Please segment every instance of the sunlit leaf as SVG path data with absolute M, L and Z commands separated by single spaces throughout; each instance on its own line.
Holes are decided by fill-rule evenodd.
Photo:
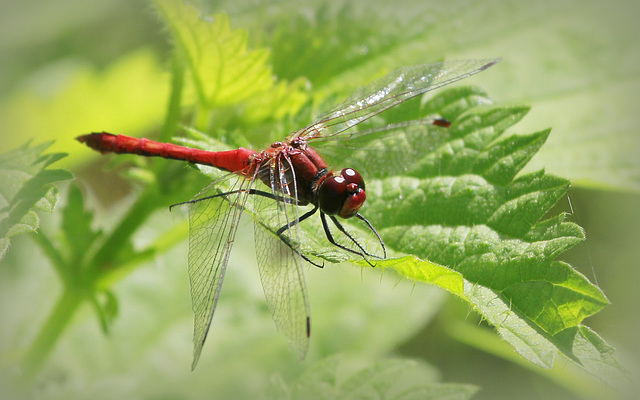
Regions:
M 229 18 L 226 14 L 220 13 L 210 17 L 201 16 L 197 9 L 180 1 L 164 0 L 156 0 L 155 3 L 159 12 L 169 27 L 176 47 L 186 59 L 200 104 L 208 108 L 233 104 L 249 98 L 259 92 L 267 89 L 273 85 L 272 73 L 267 63 L 268 53 L 266 49 L 249 50 L 247 45 L 248 37 L 247 31 L 240 29 L 231 30 Z
M 260 93 L 247 100 L 243 115 L 247 122 L 252 123 L 268 120 L 281 120 L 297 113 L 308 98 L 308 82 L 303 79 L 298 79 L 289 83 L 285 81 L 280 81 L 272 89 Z

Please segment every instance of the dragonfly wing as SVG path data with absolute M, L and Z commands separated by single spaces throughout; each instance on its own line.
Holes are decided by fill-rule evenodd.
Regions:
M 199 193 L 189 205 L 189 221 L 190 225 L 188 262 L 193 311 L 195 315 L 194 324 L 194 355 L 192 369 L 196 366 L 206 339 L 218 299 L 229 257 L 240 218 L 243 211 L 249 190 L 253 180 L 234 174 L 229 174 L 213 183 Z
M 316 150 L 321 150 L 324 160 L 331 166 L 337 166 L 349 161 L 348 167 L 352 168 L 366 175 L 368 179 L 407 174 L 422 165 L 422 160 L 434 156 L 433 152 L 452 138 L 450 129 L 432 125 L 432 120 L 424 119 L 393 124 L 382 127 L 361 131 L 345 133 L 336 137 L 327 139 L 323 137 L 310 141 Z M 380 154 L 384 154 L 383 163 L 380 158 Z
M 271 192 L 277 200 L 261 196 L 254 196 L 257 208 L 262 216 L 270 215 L 269 219 L 255 219 L 256 255 L 265 297 L 278 331 L 284 334 L 298 353 L 301 359 L 305 357 L 309 344 L 310 322 L 310 311 L 307 291 L 303 271 L 302 257 L 299 252 L 300 235 L 298 223 L 299 213 L 297 203 L 297 191 L 294 184 L 289 185 L 291 178 L 287 171 L 292 171 L 289 159 L 283 156 L 272 159 L 270 164 Z M 291 246 L 286 245 L 275 233 L 280 227 L 289 226 L 282 234 Z
M 480 72 L 497 63 L 501 59 L 485 59 L 483 60 L 454 60 L 402 68 L 396 70 L 359 90 L 344 102 L 318 117 L 312 124 L 293 134 L 292 138 L 298 137 L 309 138 L 336 135 L 379 113 L 414 97 L 465 78 Z

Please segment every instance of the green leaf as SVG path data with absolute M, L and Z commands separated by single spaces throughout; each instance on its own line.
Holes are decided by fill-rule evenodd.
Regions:
M 45 169 L 51 164 L 64 157 L 64 153 L 56 153 L 42 154 L 51 143 L 45 143 L 31 148 L 27 144 L 11 152 L 0 155 L 0 260 L 3 259 L 10 245 L 10 238 L 15 235 L 30 232 L 35 232 L 40 225 L 36 211 L 52 212 L 58 200 L 58 192 L 53 183 L 69 179 L 73 176 L 68 171 Z
M 155 0 L 157 9 L 169 27 L 176 46 L 187 62 L 199 103 L 208 109 L 238 103 L 253 96 L 257 93 L 270 88 L 273 84 L 272 72 L 267 63 L 268 53 L 266 49 L 251 50 L 247 49 L 248 31 L 237 29 L 232 31 L 228 16 L 222 13 L 206 18 L 200 16 L 198 10 L 179 1 L 165 0 Z
M 273 48 L 273 68 L 277 76 L 289 79 L 305 76 L 315 85 L 320 86 L 345 70 L 353 67 L 377 52 L 383 52 L 391 46 L 397 44 L 399 37 L 406 37 L 409 31 L 400 30 L 386 18 L 386 14 L 378 11 L 379 4 L 363 9 L 359 3 L 345 2 L 337 5 L 327 2 L 320 2 L 312 14 L 307 7 L 287 7 L 286 11 L 275 15 L 265 24 L 267 34 L 263 40 Z M 364 23 L 354 23 L 355 19 Z
M 308 93 L 308 82 L 304 79 L 297 79 L 291 82 L 279 81 L 274 87 L 267 91 L 260 92 L 246 101 L 244 108 L 243 117 L 245 123 L 255 124 L 259 122 L 271 120 L 279 121 L 297 114 L 302 107 L 307 101 L 309 97 Z
M 296 384 L 288 394 L 286 388 L 274 398 L 305 399 L 401 399 L 405 400 L 414 399 L 469 399 L 476 393 L 477 388 L 471 385 L 438 383 L 435 372 L 427 365 L 417 361 L 396 359 L 385 360 L 360 370 L 356 369 L 337 356 L 324 359 L 305 371 Z
M 473 169 L 474 173 L 484 176 L 490 182 L 498 184 L 506 184 L 512 180 L 515 176 L 529 161 L 532 157 L 542 146 L 545 143 L 551 129 L 546 130 L 527 135 L 513 135 L 502 140 L 486 150 L 483 154 L 479 155 Z
M 468 284 L 465 294 L 485 319 L 494 326 L 502 338 L 514 347 L 519 354 L 534 364 L 546 368 L 551 368 L 556 360 L 556 355 L 561 354 L 592 375 L 616 388 L 622 388 L 624 384 L 628 383 L 628 376 L 626 370 L 613 356 L 614 349 L 592 330 L 582 325 L 578 325 L 561 331 L 554 335 L 548 335 L 540 331 L 527 317 L 523 317 L 505 298 L 494 291 L 480 285 Z
M 375 266 L 390 267 L 409 279 L 435 284 L 465 299 L 484 316 L 519 353 L 535 364 L 551 368 L 556 354 L 560 353 L 577 362 L 590 372 L 608 369 L 608 375 L 621 374 L 619 364 L 610 356 L 611 348 L 581 335 L 572 335 L 572 345 L 582 341 L 591 344 L 581 346 L 585 353 L 578 359 L 563 338 L 569 330 L 582 329 L 583 320 L 601 310 L 608 302 L 602 291 L 569 265 L 555 259 L 563 252 L 585 239 L 581 227 L 566 220 L 565 214 L 546 219 L 542 218 L 568 190 L 569 181 L 539 171 L 515 177 L 541 146 L 549 134 L 548 130 L 526 135 L 513 135 L 503 139 L 498 138 L 508 126 L 521 118 L 527 108 L 517 107 L 503 108 L 492 106 L 465 110 L 453 123 L 448 133 L 438 136 L 438 144 L 414 163 L 407 163 L 405 176 L 387 176 L 367 183 L 368 203 L 362 212 L 375 224 L 389 249 L 417 257 L 377 261 Z M 455 102 L 455 93 L 464 98 L 469 92 L 464 90 L 439 93 L 431 102 L 444 105 Z M 401 143 L 415 132 L 400 130 L 394 133 L 395 143 Z
M 69 255 L 68 260 L 68 265 L 75 266 L 81 266 L 86 258 L 92 254 L 91 249 L 94 245 L 97 238 L 101 236 L 101 231 L 94 231 L 91 226 L 93 216 L 90 212 L 86 211 L 81 191 L 76 185 L 72 185 L 69 190 L 67 204 L 63 211 L 62 225 L 63 241 Z M 80 275 L 80 271 L 72 271 L 75 275 Z

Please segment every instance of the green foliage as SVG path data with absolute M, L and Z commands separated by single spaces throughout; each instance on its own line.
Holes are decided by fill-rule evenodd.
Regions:
M 63 238 L 61 241 L 64 245 L 66 253 L 71 265 L 76 265 L 81 266 L 83 263 L 83 258 L 88 254 L 93 243 L 103 232 L 98 231 L 94 231 L 91 227 L 93 217 L 91 213 L 86 210 L 81 192 L 76 186 L 72 186 L 67 194 L 68 198 L 67 204 L 63 211 L 62 228 Z M 69 271 L 74 275 L 82 271 Z
M 321 4 L 312 15 L 301 9 L 282 15 L 277 15 L 267 26 L 267 36 L 262 40 L 274 48 L 272 59 L 274 71 L 279 77 L 294 79 L 300 76 L 307 76 L 314 85 L 322 85 L 346 69 L 351 68 L 367 59 L 367 54 L 386 51 L 392 45 L 396 45 L 403 35 L 410 36 L 407 32 L 402 33 L 385 21 L 385 16 L 373 7 L 365 10 L 355 10 L 359 7 L 350 2 L 334 4 L 327 2 Z M 368 24 L 353 24 L 354 18 L 368 21 Z M 297 40 L 290 40 L 293 36 Z
M 403 360 L 385 360 L 353 373 L 353 368 L 338 357 L 332 357 L 321 361 L 305 372 L 291 388 L 283 387 L 271 394 L 273 399 L 369 399 L 373 398 L 390 399 L 442 399 L 459 400 L 470 399 L 478 389 L 470 385 L 436 383 L 436 375 L 428 366 L 415 361 Z
M 52 170 L 46 168 L 66 155 L 62 153 L 41 154 L 51 143 L 47 143 L 30 148 L 28 144 L 11 152 L 0 155 L 0 260 L 3 259 L 10 245 L 10 238 L 21 233 L 34 232 L 39 228 L 40 221 L 37 212 L 52 212 L 59 198 L 58 190 L 53 184 L 60 181 L 71 179 L 71 174 L 63 170 Z
M 222 13 L 215 15 L 208 21 L 202 19 L 195 8 L 183 5 L 179 2 L 166 0 L 157 0 L 155 5 L 170 29 L 177 49 L 185 60 L 192 77 L 199 104 L 209 109 L 237 103 L 271 87 L 272 83 L 271 71 L 266 62 L 269 53 L 264 49 L 247 50 L 248 33 L 243 30 L 231 30 L 228 16 Z

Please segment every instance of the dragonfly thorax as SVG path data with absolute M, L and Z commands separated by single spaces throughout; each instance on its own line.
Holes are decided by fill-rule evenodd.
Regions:
M 337 215 L 343 218 L 349 218 L 355 216 L 366 199 L 364 180 L 361 175 L 356 171 L 350 168 L 345 168 L 337 175 L 331 174 L 324 179 L 318 189 L 318 198 L 320 210 L 328 215 Z

